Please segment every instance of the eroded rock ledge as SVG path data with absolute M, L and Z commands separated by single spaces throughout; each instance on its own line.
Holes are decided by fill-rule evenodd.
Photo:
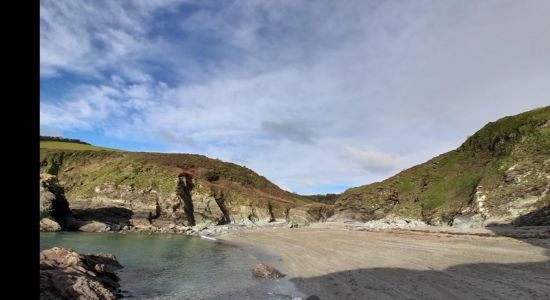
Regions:
M 332 205 L 320 204 L 311 204 L 289 208 L 276 207 L 269 202 L 244 205 L 243 204 L 226 202 L 223 192 L 215 193 L 187 174 L 183 173 L 177 178 L 177 188 L 173 194 L 163 196 L 151 192 L 137 191 L 123 185 L 105 184 L 95 187 L 94 192 L 98 197 L 91 199 L 66 199 L 65 190 L 55 175 L 43 173 L 40 178 L 40 206 L 41 210 L 40 231 L 50 231 L 119 232 L 180 233 L 191 235 L 217 235 L 236 230 L 263 227 L 294 227 L 327 220 L 333 213 Z
M 55 247 L 54 248 L 43 250 L 40 254 L 40 299 L 99 299 L 103 300 L 120 299 L 120 294 L 118 293 L 119 283 L 119 277 L 113 272 L 122 267 L 115 257 L 110 254 L 80 254 L 70 249 Z
M 59 184 L 57 176 L 50 175 L 43 172 L 40 176 L 40 227 L 41 231 L 59 231 L 65 228 L 67 218 L 72 218 L 72 213 L 69 207 L 69 204 L 65 197 L 63 188 Z

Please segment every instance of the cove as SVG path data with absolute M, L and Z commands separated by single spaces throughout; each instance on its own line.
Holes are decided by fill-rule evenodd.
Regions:
M 252 277 L 250 269 L 259 261 L 254 255 L 238 247 L 190 236 L 166 234 L 136 234 L 59 232 L 57 233 L 40 233 L 40 248 L 62 247 L 71 248 L 81 253 L 112 253 L 125 268 L 117 272 L 120 278 L 121 289 L 125 297 L 136 299 L 236 299 L 253 295 L 268 299 L 274 297 L 269 291 L 273 289 L 278 290 L 276 282 L 266 282 Z

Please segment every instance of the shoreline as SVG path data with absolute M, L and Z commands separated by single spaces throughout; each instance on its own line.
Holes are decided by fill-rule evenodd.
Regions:
M 229 247 L 236 247 L 244 253 L 253 257 L 257 263 L 261 263 L 268 264 L 274 267 L 285 275 L 284 277 L 276 280 L 262 279 L 257 279 L 260 284 L 257 286 L 225 295 L 219 299 L 244 299 L 244 297 L 254 297 L 249 299 L 299 299 L 306 299 L 307 295 L 302 292 L 291 280 L 294 276 L 289 271 L 283 263 L 283 258 L 270 250 L 252 244 L 231 239 L 225 237 L 234 233 L 234 232 L 215 237 L 216 242 Z M 249 270 L 252 271 L 254 265 L 252 265 Z
M 239 257 L 239 260 L 248 262 L 244 265 L 240 265 L 235 269 L 231 268 L 231 260 L 228 261 L 230 265 L 223 268 L 226 270 L 233 270 L 229 272 L 238 272 L 237 277 L 246 278 L 247 283 L 234 285 L 231 289 L 225 290 L 216 296 L 211 296 L 205 299 L 229 300 L 238 299 L 289 300 L 294 299 L 297 297 L 304 299 L 303 295 L 289 279 L 288 272 L 280 263 L 281 259 L 280 257 L 258 247 L 235 241 L 228 241 L 216 238 L 216 240 L 203 239 L 195 235 L 140 232 L 122 233 L 132 240 L 141 239 L 155 236 L 160 237 L 179 238 L 197 240 L 201 240 L 205 243 L 213 245 L 220 245 L 216 247 L 233 248 L 224 250 L 233 253 L 231 257 Z M 266 263 L 274 266 L 288 276 L 274 280 L 252 277 L 252 270 L 257 263 Z M 126 296 L 142 298 L 143 289 L 135 290 L 135 284 L 129 284 L 128 277 L 128 269 L 123 269 L 120 274 L 118 269 L 115 273 L 122 278 L 121 287 Z M 116 238 L 118 232 L 90 232 L 92 233 L 60 231 L 62 232 L 42 232 L 49 235 L 67 234 L 74 237 L 74 235 L 93 235 L 99 237 L 111 237 Z M 47 249 L 53 247 L 65 247 L 72 248 L 72 246 L 61 243 L 44 243 L 40 242 L 40 249 Z M 118 256 L 117 251 L 110 251 L 100 247 L 103 249 L 86 250 L 80 249 L 81 253 L 113 253 Z M 120 255 L 121 262 L 124 262 L 124 255 Z M 172 298 L 162 298 L 165 299 L 179 299 L 176 297 Z M 183 261 L 174 261 L 174 263 L 180 263 Z
M 419 226 L 407 228 L 363 228 L 360 223 L 324 222 L 296 228 L 278 227 L 246 228 L 208 237 L 208 241 L 238 248 L 244 254 L 254 258 L 255 263 L 268 263 L 287 275 L 275 281 L 258 279 L 258 285 L 230 292 L 214 299 L 291 299 L 296 296 L 306 300 L 308 296 L 317 296 L 321 299 L 362 299 L 366 296 L 377 299 L 411 298 L 416 299 L 466 298 L 503 299 L 541 299 L 550 298 L 550 227 L 508 227 L 504 226 L 487 228 L 459 229 L 446 226 Z M 131 232 L 132 234 L 163 235 L 167 233 Z M 200 236 L 177 233 L 173 235 Z M 130 232 L 102 232 L 126 234 Z M 487 286 L 495 286 L 490 291 Z
M 287 278 L 305 296 L 317 296 L 323 299 L 362 299 L 366 297 L 377 299 L 411 298 L 416 299 L 466 298 L 477 299 L 544 299 L 550 297 L 550 239 L 544 237 L 550 232 L 550 227 L 516 228 L 502 228 L 496 231 L 487 229 L 450 229 L 446 227 L 409 228 L 355 231 L 350 224 L 334 223 L 317 223 L 307 227 L 287 229 L 259 229 L 238 231 L 218 236 L 218 240 L 240 246 L 246 251 L 260 251 L 279 258 L 273 265 L 285 273 Z M 516 234 L 516 239 L 507 235 Z

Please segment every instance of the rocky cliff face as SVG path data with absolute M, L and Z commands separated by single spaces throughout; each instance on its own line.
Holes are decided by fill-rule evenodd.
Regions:
M 119 230 L 126 228 L 144 228 L 178 226 L 237 224 L 252 224 L 286 220 L 290 209 L 313 201 L 302 199 L 280 189 L 266 179 L 246 168 L 197 155 L 175 154 L 137 153 L 107 151 L 80 151 L 41 149 L 41 171 L 51 175 L 42 175 L 51 178 L 58 178 L 57 182 L 69 204 L 75 219 L 70 224 L 73 228 L 91 231 Z
M 40 227 L 42 231 L 58 231 L 62 229 L 62 226 L 66 226 L 67 221 L 72 215 L 67 201 L 64 194 L 64 189 L 59 184 L 56 176 L 48 174 L 41 174 L 40 177 Z
M 458 227 L 474 227 L 503 224 L 526 225 L 550 225 L 548 213 L 550 205 L 550 106 L 505 118 L 488 124 L 472 136 L 459 148 L 434 158 L 429 161 L 406 170 L 384 181 L 348 190 L 339 197 L 336 203 L 336 215 L 333 219 L 353 219 L 365 221 L 382 218 L 391 215 L 420 219 L 430 224 L 446 224 Z
M 491 122 L 464 142 L 459 148 L 404 171 L 384 181 L 351 189 L 340 195 L 334 205 L 316 203 L 312 199 L 287 192 L 247 168 L 198 155 L 180 154 L 138 153 L 104 150 L 81 150 L 41 149 L 41 172 L 50 175 L 41 175 L 41 213 L 43 217 L 40 225 L 43 230 L 58 230 L 63 227 L 70 229 L 87 231 L 128 230 L 156 230 L 160 228 L 181 231 L 190 226 L 218 225 L 232 223 L 252 226 L 277 221 L 285 221 L 302 224 L 327 220 L 339 221 L 350 220 L 370 221 L 390 216 L 419 220 L 434 225 L 451 225 L 457 227 L 474 227 L 503 224 L 528 225 L 548 225 L 550 204 L 550 106 Z
M 317 203 L 315 204 L 310 204 L 296 207 L 289 210 L 288 221 L 298 224 L 307 224 L 321 221 L 322 222 L 332 217 L 334 213 L 334 209 L 332 205 L 329 205 Z

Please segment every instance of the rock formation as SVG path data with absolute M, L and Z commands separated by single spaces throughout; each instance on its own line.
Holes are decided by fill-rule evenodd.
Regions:
M 349 189 L 338 197 L 334 205 L 315 202 L 315 198 L 331 204 L 336 195 L 304 197 L 284 191 L 263 177 L 244 167 L 199 155 L 183 154 L 140 153 L 100 149 L 92 150 L 76 150 L 41 148 L 41 174 L 41 229 L 51 231 L 66 229 L 89 231 L 130 230 L 161 232 L 196 232 L 195 228 L 228 224 L 250 227 L 280 222 L 302 225 L 320 221 L 367 221 L 381 219 L 391 215 L 401 218 L 419 220 L 430 225 L 449 225 L 462 228 L 504 224 L 523 225 L 549 224 L 547 213 L 550 205 L 550 106 L 491 122 L 465 141 L 458 149 L 440 155 L 422 164 L 415 166 L 381 182 Z
M 268 279 L 276 279 L 284 277 L 285 275 L 280 272 L 272 266 L 267 264 L 265 264 L 259 263 L 261 264 L 256 264 L 256 265 L 252 271 L 252 274 L 256 277 Z
M 122 267 L 113 255 L 107 254 L 100 254 L 96 255 L 88 254 L 80 254 L 69 249 L 55 247 L 40 252 L 40 299 L 46 300 L 61 299 L 98 299 L 105 300 L 118 299 L 120 295 L 116 292 L 119 287 L 118 278 L 114 271 Z
M 40 231 L 53 232 L 59 231 L 62 229 L 59 223 L 48 218 L 42 218 L 40 221 Z
M 45 173 L 40 174 L 40 228 L 44 231 L 58 231 L 62 229 L 61 225 L 65 225 L 66 219 L 72 216 L 69 206 L 64 194 L 64 189 L 60 186 L 56 176 Z
M 299 224 L 307 224 L 315 222 L 325 221 L 331 217 L 334 213 L 334 209 L 332 205 L 329 205 L 317 203 L 318 204 L 309 204 L 292 208 L 289 210 L 288 219 L 291 222 Z
M 458 149 L 445 153 L 426 162 L 403 171 L 396 175 L 383 181 L 364 186 L 349 189 L 339 197 L 335 205 L 336 209 L 333 220 L 351 219 L 361 221 L 375 220 L 391 215 L 421 220 L 431 225 L 448 225 L 464 228 L 506 224 L 519 225 L 532 225 L 549 224 L 548 215 L 543 212 L 548 211 L 550 206 L 550 106 L 503 118 L 495 122 L 491 122 L 466 140 Z
M 198 155 L 182 154 L 140 153 L 101 150 L 91 151 L 41 148 L 41 172 L 48 173 L 49 178 L 55 178 L 71 209 L 73 218 L 61 225 L 63 229 L 97 232 L 119 230 L 128 230 L 162 232 L 187 232 L 194 226 L 233 224 L 247 226 L 254 226 L 287 220 L 290 209 L 313 201 L 285 191 L 247 168 Z M 52 222 L 43 222 L 42 230 L 54 230 L 58 227 L 47 226 Z M 313 221 L 315 216 L 307 218 Z
M 390 215 L 381 219 L 373 220 L 363 223 L 359 226 L 355 226 L 352 230 L 358 231 L 367 230 L 374 230 L 395 229 L 414 228 L 418 227 L 427 226 L 427 224 L 422 221 L 414 219 L 408 218 L 403 218 L 391 215 Z

